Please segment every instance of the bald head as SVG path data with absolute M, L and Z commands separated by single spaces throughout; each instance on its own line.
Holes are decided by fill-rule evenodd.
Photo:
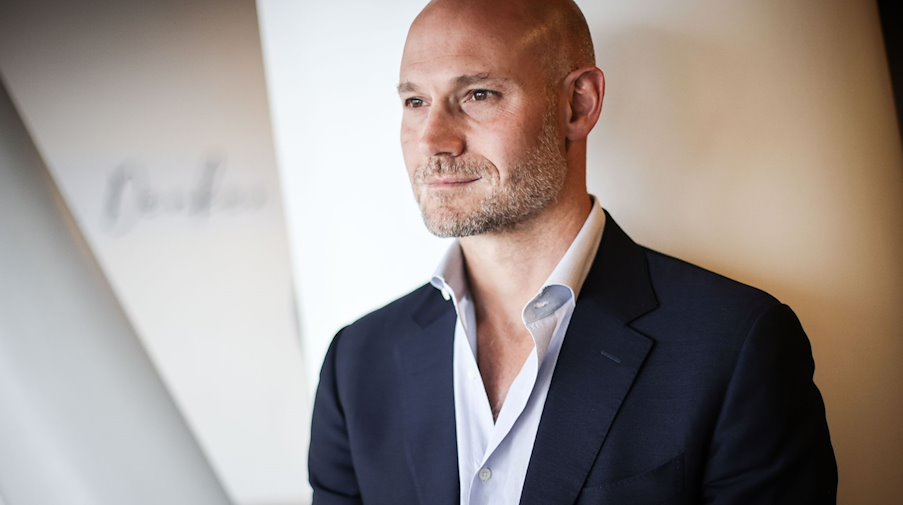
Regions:
M 411 26 L 402 58 L 398 90 L 403 106 L 401 134 L 402 150 L 416 196 L 429 229 L 442 236 L 465 236 L 500 233 L 538 224 L 542 215 L 554 221 L 584 214 L 589 201 L 585 185 L 586 139 L 600 115 L 605 80 L 600 69 L 595 68 L 591 38 L 583 15 L 571 0 L 514 0 L 483 3 L 472 0 L 434 0 L 420 14 Z
M 462 36 L 472 36 L 476 34 L 499 42 L 499 46 L 511 51 L 524 51 L 538 62 L 548 84 L 557 82 L 570 72 L 576 69 L 595 65 L 594 49 L 589 29 L 583 14 L 573 0 L 521 0 L 490 2 L 475 0 L 433 0 L 421 12 L 411 26 L 406 53 L 420 36 L 432 37 L 439 31 L 458 30 Z

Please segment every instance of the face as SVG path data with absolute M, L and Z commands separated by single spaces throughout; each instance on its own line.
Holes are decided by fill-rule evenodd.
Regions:
M 564 139 L 559 133 L 557 100 L 541 68 L 534 41 L 507 36 L 496 26 L 489 27 L 435 14 L 417 22 L 409 35 L 401 67 L 399 93 L 404 108 L 401 132 L 402 148 L 413 190 L 428 229 L 437 236 L 468 236 L 509 230 L 531 220 L 556 199 L 564 183 L 567 167 L 563 152 Z

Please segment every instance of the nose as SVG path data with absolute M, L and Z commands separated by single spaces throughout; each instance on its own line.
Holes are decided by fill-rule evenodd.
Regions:
M 456 157 L 462 153 L 465 147 L 464 137 L 454 113 L 447 106 L 436 104 L 431 107 L 423 127 L 420 139 L 420 146 L 423 154 L 430 157 L 443 155 Z

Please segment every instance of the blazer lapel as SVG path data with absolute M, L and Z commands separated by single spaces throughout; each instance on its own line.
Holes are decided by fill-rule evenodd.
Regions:
M 453 346 L 456 316 L 452 303 L 444 301 L 437 291 L 431 291 L 414 318 L 416 326 L 396 348 L 401 380 L 400 386 L 405 410 L 405 449 L 422 505 L 458 505 L 460 492 L 458 474 L 453 381 Z
M 607 214 L 604 233 L 594 264 L 586 280 L 567 331 L 553 376 L 537 434 L 520 503 L 524 505 L 550 505 L 574 503 L 623 401 L 653 344 L 649 338 L 633 330 L 629 322 L 658 305 L 650 281 L 644 250 L 631 241 Z

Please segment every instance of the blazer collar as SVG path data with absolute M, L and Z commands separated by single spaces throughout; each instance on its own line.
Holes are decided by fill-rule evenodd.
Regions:
M 453 347 L 456 317 L 452 303 L 444 300 L 439 291 L 427 285 L 423 290 L 423 299 L 414 314 L 413 322 L 395 349 L 400 373 L 400 389 L 404 408 L 405 430 L 405 455 L 412 472 L 421 505 L 458 505 L 460 490 L 458 474 L 453 379 Z
M 653 343 L 650 339 L 630 327 L 630 322 L 658 306 L 652 286 L 644 250 L 630 239 L 607 214 L 606 226 L 598 252 L 569 325 L 552 379 L 535 441 L 520 503 L 524 505 L 574 504 L 614 419 Z

